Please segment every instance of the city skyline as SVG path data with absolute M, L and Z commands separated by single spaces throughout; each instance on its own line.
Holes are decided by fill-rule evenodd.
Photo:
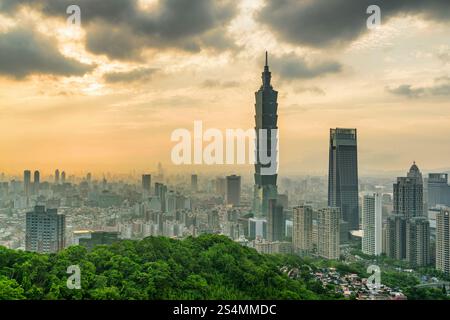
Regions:
M 126 8 L 120 7 L 102 12 L 93 2 L 81 6 L 81 30 L 66 25 L 66 12 L 44 0 L 47 11 L 24 0 L 22 9 L 7 0 L 1 12 L 0 45 L 3 60 L 13 54 L 20 65 L 0 66 L 0 146 L 2 171 L 16 173 L 32 167 L 46 173 L 63 166 L 67 172 L 110 172 L 149 171 L 159 162 L 172 171 L 229 170 L 222 168 L 173 166 L 170 161 L 170 133 L 177 128 L 191 128 L 194 120 L 203 120 L 206 126 L 213 128 L 252 128 L 253 98 L 249 92 L 254 92 L 265 49 L 271 53 L 271 65 L 280 95 L 280 174 L 326 174 L 328 128 L 345 127 L 358 128 L 360 175 L 399 171 L 415 159 L 424 171 L 442 171 L 450 169 L 445 161 L 450 152 L 441 146 L 449 143 L 450 113 L 445 107 L 450 93 L 448 79 L 450 71 L 448 35 L 450 28 L 444 17 L 448 9 L 443 0 L 420 6 L 409 1 L 409 5 L 398 3 L 382 9 L 382 26 L 377 30 L 366 29 L 366 0 L 356 5 L 347 13 L 351 18 L 341 19 L 335 4 L 328 6 L 326 1 L 305 2 L 286 1 L 278 8 L 273 1 L 246 0 L 237 5 L 228 0 L 220 4 L 199 2 L 199 29 L 186 29 L 187 44 L 178 38 L 157 39 L 157 31 L 142 30 L 142 25 L 132 24 L 129 29 L 145 33 L 153 42 L 129 35 L 127 27 L 105 38 L 104 31 L 110 24 L 109 20 L 116 18 L 121 26 L 127 23 L 116 16 Z M 181 7 L 147 0 L 128 1 L 131 18 L 150 11 L 161 20 L 167 11 L 179 16 Z M 292 21 L 305 32 L 293 34 L 275 21 Z M 108 40 L 124 44 L 123 53 L 109 50 Z M 18 47 L 16 39 L 36 44 L 34 50 Z M 314 20 L 293 18 L 307 16 L 316 11 Z M 318 23 L 324 27 L 313 33 Z M 441 157 L 427 157 L 437 153 Z
M 285 316 L 284 299 L 293 302 L 343 300 L 450 300 L 450 149 L 445 147 L 450 143 L 450 18 L 450 0 L 395 0 L 389 1 L 349 0 L 0 0 L 0 300 L 118 300 L 171 301 L 157 306 L 168 316 Z M 212 302 L 214 309 L 200 306 Z M 190 299 L 197 305 L 188 307 Z

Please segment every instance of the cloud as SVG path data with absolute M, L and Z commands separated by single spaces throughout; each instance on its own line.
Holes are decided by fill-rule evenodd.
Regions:
M 28 6 L 43 13 L 44 15 L 66 19 L 66 8 L 70 5 L 78 5 L 81 9 L 81 25 L 86 31 L 86 46 L 88 50 L 96 54 L 103 54 L 112 59 L 123 60 L 139 60 L 144 49 L 177 49 L 185 51 L 197 52 L 203 49 L 210 49 L 223 50 L 236 48 L 233 42 L 227 35 L 226 25 L 237 15 L 237 0 L 160 0 L 155 8 L 148 10 L 141 9 L 137 0 L 43 0 L 39 1 L 29 0 L 5 0 L 2 10 L 17 11 L 20 5 Z
M 309 62 L 304 58 L 291 53 L 280 57 L 272 56 L 270 59 L 270 66 L 277 71 L 281 78 L 286 80 L 305 79 L 309 79 L 324 76 L 328 74 L 338 73 L 342 71 L 342 66 L 340 63 L 333 61 Z
M 107 73 L 103 75 L 104 80 L 109 83 L 120 83 L 124 82 L 127 83 L 139 81 L 149 81 L 152 76 L 158 69 L 154 68 L 138 68 L 131 71 L 121 72 L 113 72 Z
M 214 79 L 207 79 L 202 83 L 202 87 L 207 88 L 232 88 L 237 87 L 240 85 L 239 82 L 235 81 L 222 81 Z
M 442 46 L 439 50 L 437 54 L 438 59 L 444 63 L 445 64 L 450 64 L 450 48 L 447 46 Z
M 73 59 L 67 58 L 61 54 L 52 40 L 38 33 L 33 32 L 28 29 L 23 28 L 19 28 L 6 33 L 0 34 L 0 74 L 12 77 L 18 79 L 22 79 L 33 74 L 44 74 L 62 76 L 81 76 L 92 70 L 94 66 L 83 64 Z
M 295 88 L 294 92 L 297 93 L 309 93 L 317 95 L 323 96 L 326 94 L 325 91 L 321 88 L 314 86 L 310 87 L 301 87 Z
M 450 77 L 442 77 L 440 78 L 436 78 L 433 85 L 428 87 L 414 87 L 408 84 L 404 84 L 394 88 L 386 88 L 388 92 L 395 95 L 408 97 L 409 98 L 433 97 L 444 96 L 450 96 Z
M 403 84 L 395 88 L 387 88 L 387 91 L 395 95 L 404 96 L 411 98 L 416 98 L 421 96 L 424 92 L 424 88 L 413 88 L 412 85 Z
M 303 45 L 320 48 L 332 46 L 344 46 L 356 39 L 362 34 L 368 31 L 366 24 L 369 15 L 365 12 L 370 5 L 378 5 L 381 9 L 382 23 L 386 23 L 390 18 L 401 15 L 419 15 L 426 19 L 444 22 L 448 22 L 448 17 L 450 13 L 450 2 L 446 0 L 395 0 L 391 1 L 371 0 L 280 0 L 266 0 L 265 5 L 257 15 L 259 22 L 268 25 L 275 34 L 285 41 L 297 45 Z

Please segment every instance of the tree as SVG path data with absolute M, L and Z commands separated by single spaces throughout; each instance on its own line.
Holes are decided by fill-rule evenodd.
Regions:
M 25 299 L 24 292 L 24 291 L 16 281 L 11 279 L 7 279 L 6 277 L 0 277 L 0 300 L 18 300 Z

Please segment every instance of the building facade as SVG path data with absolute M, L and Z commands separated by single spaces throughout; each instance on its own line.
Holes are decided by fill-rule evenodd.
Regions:
M 149 196 L 151 191 L 151 175 L 149 174 L 143 174 L 142 177 L 142 188 L 146 196 Z
M 196 174 L 192 174 L 191 177 L 191 192 L 197 192 L 198 190 L 198 176 Z
M 295 252 L 301 254 L 307 254 L 313 251 L 313 210 L 311 206 L 299 206 L 293 208 L 293 233 L 292 237 L 293 247 Z
M 433 208 L 439 205 L 450 206 L 450 187 L 448 184 L 448 174 L 444 173 L 430 173 L 428 177 L 427 187 L 428 191 L 428 208 Z
M 421 173 L 415 162 L 411 167 L 406 177 L 398 177 L 396 182 L 393 186 L 393 190 L 394 194 L 393 199 L 393 210 L 394 214 L 398 214 L 403 216 L 407 219 L 414 217 L 423 216 L 423 181 Z
M 398 260 L 402 260 L 406 258 L 406 218 L 402 215 L 392 215 L 387 218 L 385 229 L 386 235 L 386 255 L 391 258 Z
M 406 259 L 409 263 L 411 267 L 419 267 L 428 266 L 430 263 L 430 225 L 428 219 L 424 217 L 415 217 L 407 220 L 406 227 Z
M 450 274 L 450 208 L 443 208 L 436 216 L 436 269 L 446 273 L 446 274 Z
M 337 129 L 330 129 L 329 162 L 328 189 L 328 207 L 337 207 L 341 209 L 342 219 L 349 223 L 349 230 L 359 230 L 359 206 L 358 183 L 357 139 L 357 129 L 352 129 L 335 128 Z
M 274 90 L 271 84 L 271 73 L 269 70 L 267 51 L 266 54 L 266 61 L 262 75 L 262 85 L 259 90 L 255 93 L 255 125 L 256 141 L 255 145 L 256 151 L 254 180 L 255 178 L 253 209 L 256 216 L 267 216 L 269 208 L 269 200 L 273 199 L 277 199 L 278 195 L 277 190 L 277 172 L 264 172 L 270 167 L 276 165 L 272 163 L 268 164 L 264 164 L 260 158 L 260 154 L 266 153 L 267 157 L 277 159 L 278 155 L 277 137 L 274 141 L 272 135 L 277 136 L 278 127 L 277 126 L 278 114 L 277 116 L 278 105 L 277 101 L 278 97 L 278 92 Z M 272 156 L 272 150 L 275 150 L 276 156 Z M 262 134 L 263 130 L 267 133 L 265 137 Z
M 424 214 L 424 203 L 423 198 L 424 192 L 422 175 L 415 161 L 405 177 L 398 177 L 396 182 L 393 186 L 393 215 L 388 218 L 386 229 L 386 254 L 390 257 L 399 260 L 407 260 L 411 266 L 417 267 L 430 265 L 430 225 L 428 220 Z
M 65 245 L 65 215 L 57 213 L 57 209 L 47 209 L 43 206 L 36 206 L 33 211 L 26 213 L 26 232 L 25 241 L 26 250 L 29 251 L 43 253 L 55 253 L 64 249 Z
M 226 203 L 229 205 L 238 206 L 240 205 L 241 189 L 241 177 L 236 175 L 226 176 Z
M 362 224 L 363 230 L 362 249 L 363 253 L 370 255 L 380 255 L 382 252 L 382 198 L 380 194 L 374 194 L 372 195 L 366 195 L 363 197 L 362 214 Z
M 318 209 L 318 255 L 324 258 L 329 259 L 339 259 L 340 255 L 340 208 L 334 207 L 327 207 L 329 208 Z
M 269 199 L 269 209 L 267 221 L 267 240 L 272 242 L 276 241 L 280 241 L 284 240 L 285 236 L 285 232 L 286 226 L 284 214 L 283 210 L 283 206 L 279 205 L 276 199 Z

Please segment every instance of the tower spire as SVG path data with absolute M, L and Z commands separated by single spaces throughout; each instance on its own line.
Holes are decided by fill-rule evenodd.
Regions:
M 266 50 L 265 55 L 265 63 L 264 70 L 262 74 L 263 86 L 264 88 L 268 88 L 270 87 L 271 75 L 268 64 L 268 53 Z

